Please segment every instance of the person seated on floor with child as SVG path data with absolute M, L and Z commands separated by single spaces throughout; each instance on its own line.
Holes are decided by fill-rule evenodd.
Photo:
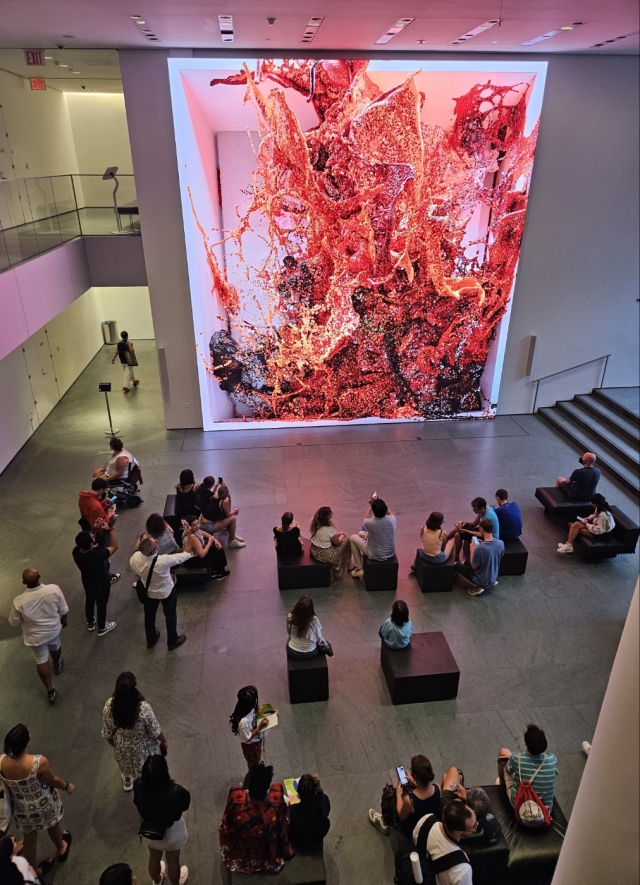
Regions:
M 441 787 L 441 803 L 440 816 L 442 817 L 448 804 L 455 801 L 463 802 L 474 811 L 478 827 L 475 832 L 464 834 L 463 839 L 473 839 L 475 844 L 489 845 L 496 844 L 500 837 L 501 829 L 497 820 L 490 812 L 490 803 L 489 796 L 483 788 L 477 787 L 465 788 L 463 772 L 459 768 L 451 767 L 442 778 Z
M 390 619 L 389 617 L 379 629 L 379 635 L 386 646 L 392 649 L 404 649 L 409 645 L 412 633 L 412 623 L 409 618 L 409 610 L 407 604 L 402 600 L 396 600 L 393 604 Z
M 470 595 L 474 596 L 481 595 L 489 587 L 497 583 L 501 559 L 504 554 L 504 542 L 494 537 L 492 533 L 493 527 L 492 521 L 487 518 L 483 518 L 479 521 L 480 541 L 475 537 L 475 546 L 470 558 L 466 563 L 456 563 L 456 576 L 461 584 L 466 587 Z
M 388 836 L 390 827 L 400 831 L 407 839 L 411 839 L 413 831 L 419 820 L 428 814 L 440 815 L 441 792 L 439 786 L 433 783 L 434 773 L 429 759 L 421 754 L 411 758 L 410 771 L 406 771 L 402 765 L 397 768 L 399 781 L 394 790 L 390 784 L 384 788 L 381 804 L 382 812 L 376 812 L 374 808 L 369 810 L 368 816 L 371 823 L 384 834 Z
M 558 544 L 558 554 L 570 554 L 574 552 L 573 543 L 578 535 L 599 536 L 610 533 L 614 529 L 616 524 L 611 512 L 611 506 L 603 495 L 596 493 L 590 497 L 590 502 L 594 507 L 594 512 L 585 518 L 577 517 L 576 521 L 570 524 L 567 542 Z
M 517 540 L 522 533 L 523 529 L 522 515 L 518 503 L 509 501 L 508 491 L 501 488 L 495 492 L 496 508 L 495 506 L 494 511 L 499 523 L 499 536 L 500 540 L 505 541 Z
M 369 502 L 369 507 L 365 514 L 361 532 L 350 537 L 351 550 L 356 566 L 350 575 L 354 578 L 362 577 L 364 573 L 363 566 L 363 555 L 373 561 L 382 561 L 395 557 L 396 518 L 389 510 L 385 502 L 374 492 Z
M 485 499 L 481 497 L 475 497 L 470 504 L 476 518 L 469 522 L 459 521 L 447 536 L 447 540 L 455 539 L 455 562 L 461 561 L 461 550 L 466 562 L 470 562 L 470 547 L 473 537 L 481 538 L 479 522 L 484 518 L 491 520 L 493 538 L 500 539 L 500 528 L 497 516 L 492 508 L 488 507 Z
M 324 793 L 318 775 L 304 774 L 298 780 L 297 791 L 299 802 L 289 805 L 289 840 L 296 854 L 304 856 L 322 854 L 323 848 L 323 841 L 330 828 L 329 814 L 331 808 L 328 796 Z
M 298 557 L 304 550 L 304 545 L 301 537 L 299 524 L 294 520 L 293 512 L 287 511 L 281 516 L 281 525 L 273 528 L 275 548 L 278 556 L 284 558 L 291 558 Z
M 443 564 L 449 560 L 455 548 L 455 539 L 449 537 L 442 527 L 444 516 L 441 512 L 435 511 L 428 516 L 425 525 L 420 528 L 420 536 L 423 550 L 417 550 L 417 556 L 424 562 L 431 565 L 438 565 Z M 411 572 L 415 572 L 416 568 L 415 564 L 411 566 Z
M 298 659 L 310 659 L 322 653 L 328 656 L 333 656 L 333 650 L 330 644 L 324 639 L 320 622 L 315 613 L 312 597 L 306 594 L 298 600 L 292 611 L 287 614 L 286 625 L 289 636 L 286 646 L 287 655 L 291 658 Z

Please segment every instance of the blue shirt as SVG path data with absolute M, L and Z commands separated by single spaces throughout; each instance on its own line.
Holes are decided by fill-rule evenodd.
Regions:
M 405 623 L 402 627 L 398 627 L 390 618 L 379 628 L 379 635 L 387 646 L 393 649 L 400 649 L 408 647 L 412 633 L 412 624 L 410 620 Z
M 496 507 L 494 511 L 497 517 L 500 528 L 500 537 L 503 541 L 510 540 L 516 540 L 522 533 L 523 528 L 521 512 L 518 503 L 508 501 L 503 505 Z
M 482 541 L 479 545 L 474 547 L 472 554 L 472 560 L 477 566 L 472 577 L 473 582 L 482 587 L 488 587 L 496 581 L 498 576 L 500 561 L 504 552 L 504 542 L 495 538 L 491 541 Z
M 490 506 L 488 506 L 485 513 L 482 515 L 481 519 L 485 518 L 490 520 L 492 523 L 492 533 L 494 538 L 498 539 L 500 536 L 500 524 L 494 508 Z

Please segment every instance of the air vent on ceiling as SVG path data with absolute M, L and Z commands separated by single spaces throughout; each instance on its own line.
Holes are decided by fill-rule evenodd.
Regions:
M 319 28 L 324 21 L 324 17 L 311 17 L 309 20 L 303 32 L 300 42 L 306 44 L 311 43 L 316 35 Z
M 544 34 L 525 42 L 519 45 L 526 46 L 531 46 L 539 43 L 556 36 L 564 32 L 568 32 L 584 24 L 584 22 L 575 22 L 570 25 L 564 26 L 550 31 Z
M 497 20 L 489 20 L 473 30 L 468 31 L 463 35 L 450 43 L 454 46 L 460 45 L 471 39 L 481 33 L 501 23 L 499 19 Z
M 402 18 L 384 34 L 379 39 L 375 41 L 376 45 L 388 43 L 399 33 L 410 24 L 414 21 L 414 18 Z
M 219 15 L 218 17 L 220 33 L 222 42 L 229 43 L 234 43 L 233 17 L 229 15 Z

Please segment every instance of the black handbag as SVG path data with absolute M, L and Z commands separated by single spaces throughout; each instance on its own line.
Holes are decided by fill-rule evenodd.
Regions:
M 138 833 L 141 842 L 142 837 L 152 841 L 158 841 L 163 840 L 166 830 L 154 822 L 142 820 Z
M 147 595 L 154 569 L 158 556 L 156 555 L 153 560 L 145 583 L 144 585 L 140 579 L 136 582 L 135 589 L 139 601 L 143 606 L 148 597 Z M 155 838 L 153 837 L 146 837 L 149 838 Z M 157 838 L 163 838 L 161 837 L 154 837 Z

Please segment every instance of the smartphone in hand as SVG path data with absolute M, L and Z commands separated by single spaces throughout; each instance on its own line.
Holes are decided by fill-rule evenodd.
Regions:
M 408 781 L 405 770 L 404 766 L 400 765 L 396 769 L 400 783 L 403 786 L 407 785 Z

